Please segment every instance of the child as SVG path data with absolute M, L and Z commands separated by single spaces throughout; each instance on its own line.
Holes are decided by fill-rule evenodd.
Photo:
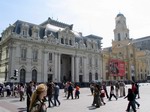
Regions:
M 79 100 L 79 96 L 80 92 L 79 89 L 80 89 L 78 85 L 76 85 L 75 95 L 75 99 L 78 98 Z
M 100 93 L 101 102 L 105 105 L 106 103 L 104 102 L 105 92 L 105 91 L 102 87 Z

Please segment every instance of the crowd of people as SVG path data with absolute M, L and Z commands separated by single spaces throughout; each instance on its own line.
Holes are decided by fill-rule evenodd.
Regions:
M 16 85 L 16 84 L 11 86 L 8 84 L 5 85 L 1 84 L 0 85 L 0 93 L 1 97 L 4 97 L 4 91 L 6 91 L 6 97 L 14 96 L 15 97 L 19 97 L 21 102 L 25 100 L 25 96 L 26 94 L 27 102 L 27 112 L 36 112 L 36 110 L 40 110 L 40 112 L 46 112 L 47 108 L 54 107 L 54 106 L 58 106 L 62 103 L 59 100 L 59 91 L 60 87 L 59 87 L 58 83 L 52 81 L 46 84 L 42 83 L 43 84 L 36 84 L 36 83 L 32 81 L 28 84 L 25 84 L 25 85 L 21 83 Z M 100 84 L 96 83 L 91 83 L 90 86 L 91 93 L 93 97 L 93 98 L 92 106 L 96 106 L 94 107 L 98 108 L 102 105 L 106 105 L 105 98 L 106 96 L 109 102 L 110 101 L 111 101 L 113 96 L 116 100 L 117 100 L 122 97 L 127 98 L 129 102 L 126 111 L 128 112 L 130 111 L 130 107 L 132 107 L 133 111 L 136 112 L 136 104 L 138 108 L 140 105 L 136 100 L 136 98 L 140 98 L 139 91 L 139 86 L 138 84 L 133 82 L 131 88 L 128 89 L 128 92 L 126 96 L 125 88 L 126 86 L 124 82 L 122 81 L 117 81 L 114 83 L 110 83 L 109 85 L 110 89 L 108 94 L 107 88 L 108 90 L 106 83 L 104 82 Z M 64 95 L 68 100 L 71 96 L 71 99 L 79 99 L 80 91 L 80 87 L 77 85 L 75 85 L 69 81 L 63 84 L 64 88 Z M 45 102 L 48 102 L 48 106 L 47 107 Z
M 110 83 L 110 94 L 108 94 L 107 87 L 106 88 L 106 84 L 104 81 L 102 84 L 92 83 L 90 85 L 91 94 L 93 95 L 93 101 L 92 106 L 96 106 L 94 107 L 98 108 L 102 105 L 105 105 L 106 104 L 104 100 L 105 95 L 106 96 L 108 100 L 108 101 L 112 101 L 111 100 L 113 96 L 116 100 L 119 98 L 123 98 L 121 97 L 128 98 L 129 103 L 128 104 L 126 111 L 128 112 L 130 111 L 130 107 L 132 107 L 133 111 L 136 112 L 136 104 L 139 109 L 140 104 L 136 101 L 136 98 L 140 98 L 139 91 L 139 87 L 138 83 L 132 82 L 131 89 L 130 87 L 126 96 L 125 87 L 126 86 L 125 83 L 122 81 L 117 81 L 114 83 Z

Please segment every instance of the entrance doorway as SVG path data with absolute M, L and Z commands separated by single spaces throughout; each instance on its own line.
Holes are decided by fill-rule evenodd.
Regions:
M 71 78 L 72 80 L 71 69 L 71 56 L 70 55 L 62 54 L 61 57 L 61 81 L 64 82 L 68 81 L 72 81 Z
M 53 74 L 48 74 L 48 82 L 54 81 L 53 80 Z

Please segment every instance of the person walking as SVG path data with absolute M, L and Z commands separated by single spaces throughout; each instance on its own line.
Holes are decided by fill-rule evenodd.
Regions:
M 117 99 L 119 96 L 119 83 L 118 80 L 115 84 L 115 89 Z
M 109 100 L 110 102 L 113 95 L 116 99 L 117 101 L 117 98 L 114 92 L 114 87 L 112 83 L 111 82 L 110 91 L 110 95 Z
M 105 106 L 106 103 L 104 101 L 105 93 L 105 89 L 104 91 L 103 87 L 101 87 L 100 94 L 101 101 Z
M 47 108 L 45 103 L 44 100 L 45 96 L 46 98 L 47 92 L 47 86 L 44 84 L 39 84 L 37 87 L 37 88 L 34 92 L 31 97 L 31 100 L 29 109 L 30 111 L 28 112 L 47 112 Z
M 76 85 L 75 94 L 75 99 L 78 98 L 79 100 L 79 96 L 80 92 L 79 89 L 80 89 L 78 85 Z
M 131 87 L 133 94 L 134 92 L 135 97 L 135 99 L 137 95 L 137 88 L 134 82 L 132 84 L 132 89 Z M 135 100 L 134 98 L 135 103 L 138 107 L 139 109 L 140 105 L 136 100 L 136 99 Z
M 96 106 L 94 107 L 99 108 L 101 104 L 100 97 L 100 88 L 98 84 L 94 84 L 94 94 L 93 92 L 94 97 L 93 101 L 92 106 Z
M 130 110 L 130 106 L 131 106 L 134 112 L 136 112 L 135 103 L 135 96 L 132 90 L 132 89 L 131 90 L 129 87 L 128 92 L 127 96 L 123 99 L 128 98 L 129 104 L 128 102 L 127 110 L 125 111 L 129 112 Z
M 103 81 L 102 86 L 106 94 L 106 96 L 109 100 L 109 96 L 107 90 L 106 83 L 104 82 Z
M 138 100 L 140 98 L 139 89 L 139 85 L 136 81 L 135 85 L 137 89 L 137 93 L 136 96 L 138 96 Z
M 19 86 L 20 90 L 19 88 L 20 92 L 19 90 L 20 97 L 20 101 L 21 101 L 25 100 L 24 95 L 24 89 L 25 91 L 23 83 L 20 83 L 20 88 Z
M 90 87 L 91 95 L 93 95 L 94 89 L 94 84 L 92 83 L 91 82 Z
M 60 105 L 60 101 L 58 100 L 58 96 L 59 96 L 59 89 L 60 89 L 57 83 L 55 83 L 55 85 L 54 85 L 54 106 L 57 106 L 57 103 L 58 103 L 58 105 Z M 57 102 L 57 103 L 56 102 Z
M 47 95 L 48 99 L 48 107 L 51 107 L 51 102 L 53 107 L 54 105 L 54 104 L 52 100 L 54 90 L 54 86 L 53 82 L 49 82 L 51 83 L 48 83 Z
M 27 101 L 27 112 L 31 112 L 29 110 L 30 103 L 30 99 L 32 95 L 33 89 L 32 90 L 34 83 L 35 82 L 31 81 L 30 82 L 26 89 Z
M 67 98 L 68 100 L 70 96 L 71 96 L 73 100 L 73 91 L 74 89 L 71 82 L 70 81 L 68 88 L 68 94 Z

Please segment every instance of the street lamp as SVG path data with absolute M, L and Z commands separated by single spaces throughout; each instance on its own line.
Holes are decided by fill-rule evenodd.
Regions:
M 15 69 L 14 71 L 14 75 L 9 78 L 12 80 L 12 88 L 13 90 L 12 89 L 13 93 L 12 96 L 14 96 L 14 81 L 16 81 L 18 76 L 18 69 Z

